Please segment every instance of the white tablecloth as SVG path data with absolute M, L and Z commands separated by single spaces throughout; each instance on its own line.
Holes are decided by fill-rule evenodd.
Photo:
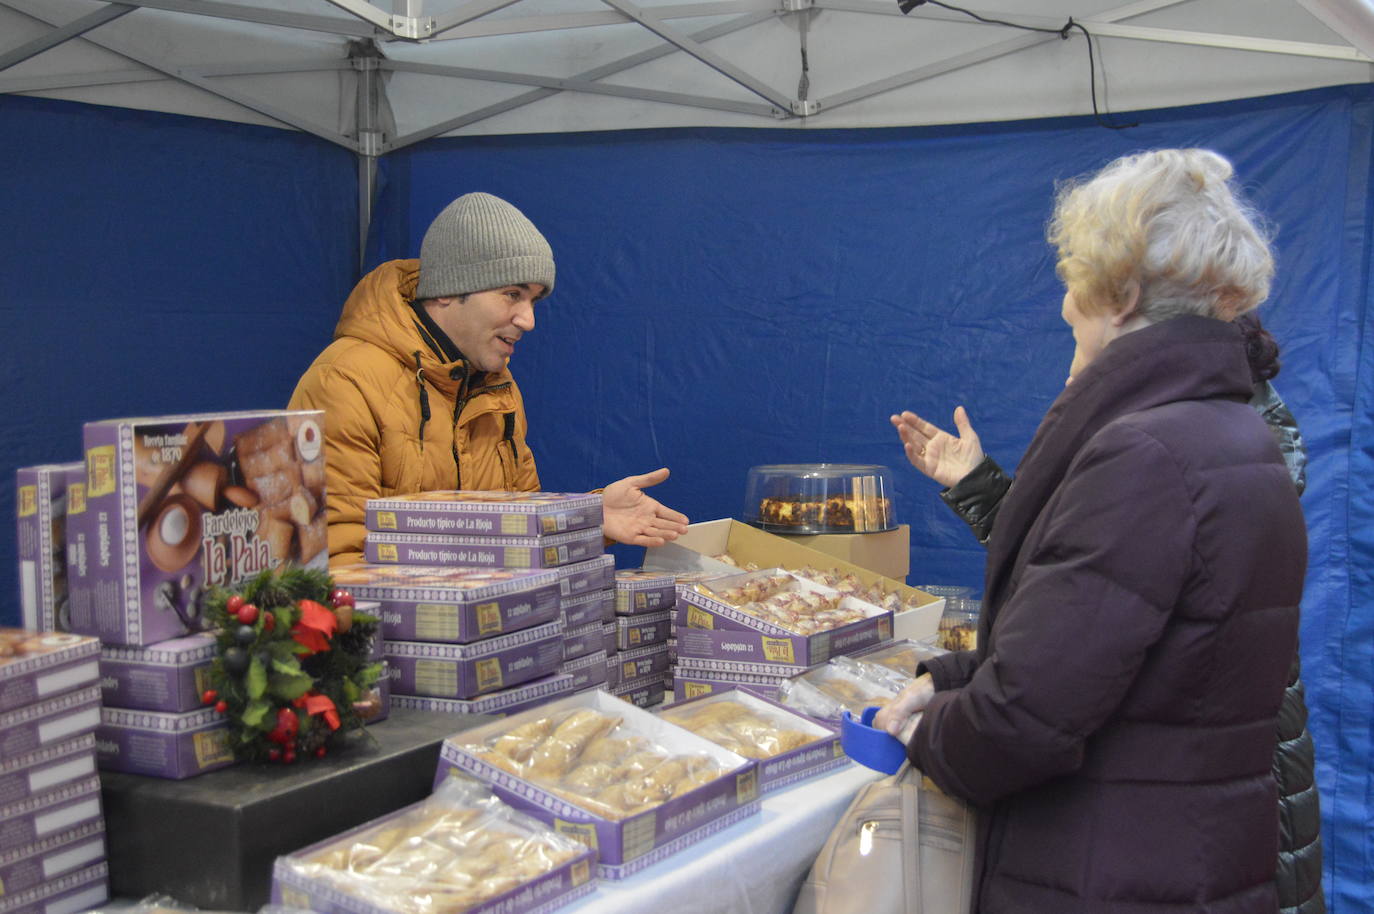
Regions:
M 814 859 L 850 801 L 863 786 L 882 775 L 853 763 L 832 772 L 808 780 L 763 798 L 761 812 L 621 881 L 601 880 L 595 892 L 559 912 L 586 914 L 787 914 Z

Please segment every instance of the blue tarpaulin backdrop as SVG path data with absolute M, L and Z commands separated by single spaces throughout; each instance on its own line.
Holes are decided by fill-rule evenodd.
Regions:
M 558 285 L 512 363 L 524 392 L 545 488 L 584 489 L 667 464 L 674 474 L 657 494 L 698 520 L 740 515 L 747 468 L 762 463 L 822 460 L 887 464 L 897 470 L 899 518 L 912 526 L 912 582 L 981 584 L 982 550 L 935 498 L 935 486 L 906 466 L 886 416 L 907 407 L 947 425 L 954 405 L 965 403 L 988 451 L 1012 467 L 1064 380 L 1073 343 L 1059 319 L 1060 290 L 1043 233 L 1056 181 L 1089 171 L 1123 153 L 1159 146 L 1209 146 L 1231 157 L 1253 200 L 1275 225 L 1280 268 L 1271 301 L 1260 312 L 1285 349 L 1278 386 L 1300 421 L 1311 455 L 1306 507 L 1312 546 L 1303 628 L 1304 674 L 1318 748 L 1331 910 L 1343 914 L 1374 905 L 1371 758 L 1374 674 L 1374 497 L 1365 483 L 1374 468 L 1374 357 L 1361 342 L 1370 328 L 1370 181 L 1374 88 L 1359 86 L 1136 115 L 1131 130 L 1104 130 L 1088 119 L 860 131 L 676 130 L 435 140 L 387 157 L 368 261 L 416 254 L 426 224 L 457 193 L 484 189 L 517 203 L 549 237 L 559 261 Z M 8 178 L 0 186 L 0 208 L 12 230 L 0 253 L 0 333 L 5 341 L 5 468 L 78 458 L 80 422 L 118 415 L 279 406 L 330 332 L 356 271 L 354 163 L 346 153 L 298 133 L 8 96 L 0 99 Z M 15 593 L 12 563 L 0 562 L 0 585 Z M 13 555 L 13 529 L 0 530 L 0 554 Z M 4 487 L 0 509 L 13 516 L 13 486 Z

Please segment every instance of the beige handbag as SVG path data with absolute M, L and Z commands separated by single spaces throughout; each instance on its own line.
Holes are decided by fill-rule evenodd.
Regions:
M 793 914 L 969 914 L 973 885 L 975 822 L 971 807 L 944 794 L 918 771 L 905 762 L 897 773 L 867 786 L 857 795 L 819 853 L 793 908 Z

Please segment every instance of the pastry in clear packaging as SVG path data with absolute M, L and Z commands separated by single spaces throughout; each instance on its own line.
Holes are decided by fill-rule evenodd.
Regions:
M 457 914 L 531 882 L 588 853 L 586 848 L 501 803 L 476 783 L 464 778 L 449 778 L 431 798 L 384 820 L 374 828 L 352 832 L 322 848 L 283 858 L 280 864 L 294 877 L 324 883 L 334 891 L 361 900 L 375 909 L 407 914 Z
M 744 521 L 759 528 L 785 534 L 846 534 L 887 531 L 895 526 L 891 499 L 892 471 L 884 466 L 822 463 L 756 466 L 750 469 L 748 477 Z
M 747 758 L 760 759 L 770 758 L 825 737 L 798 730 L 780 715 L 769 715 L 740 701 L 722 700 L 675 708 L 670 706 L 659 713 L 660 717 L 694 732 Z
M 481 744 L 462 746 L 465 751 L 606 819 L 618 820 L 653 807 L 722 775 L 726 770 L 707 756 L 668 753 L 639 734 L 625 732 L 621 718 L 586 707 L 566 714 L 524 723 Z M 548 732 L 531 749 L 522 763 L 495 747 L 520 747 L 542 729 Z

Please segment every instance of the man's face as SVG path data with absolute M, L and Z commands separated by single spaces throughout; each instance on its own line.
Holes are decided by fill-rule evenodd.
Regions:
M 475 369 L 494 373 L 505 367 L 514 351 L 516 342 L 535 327 L 533 303 L 547 291 L 541 283 L 512 285 L 468 294 L 461 300 L 457 297 L 435 299 L 429 310 L 436 323 L 450 338 Z

